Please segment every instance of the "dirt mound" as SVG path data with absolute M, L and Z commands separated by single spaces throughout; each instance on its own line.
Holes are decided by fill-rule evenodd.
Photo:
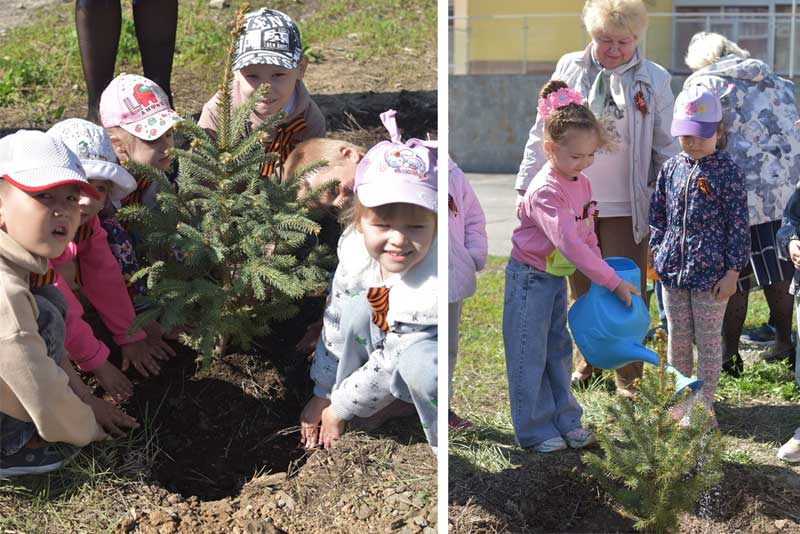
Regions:
M 334 451 L 317 451 L 312 453 L 306 465 L 292 477 L 282 473 L 260 475 L 247 482 L 236 497 L 204 502 L 194 496 L 186 498 L 156 486 L 137 488 L 136 505 L 117 526 L 116 533 L 169 534 L 241 533 L 256 534 L 269 534 L 285 532 L 398 532 L 431 534 L 436 532 L 436 501 L 435 476 L 436 471 L 435 458 L 425 443 L 403 446 L 391 440 L 383 440 L 359 434 L 346 434 Z

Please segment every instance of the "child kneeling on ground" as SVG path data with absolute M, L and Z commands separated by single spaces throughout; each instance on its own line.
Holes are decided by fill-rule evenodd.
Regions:
M 79 222 L 78 200 L 82 189 L 92 196 L 98 194 L 88 182 L 78 159 L 65 145 L 41 132 L 21 131 L 0 140 L 0 296 L 0 337 L 4 351 L 0 363 L 0 477 L 49 472 L 59 468 L 85 444 L 107 438 L 104 428 L 120 434 L 119 427 L 137 427 L 136 422 L 109 403 L 92 396 L 70 364 L 64 349 L 64 317 L 66 307 L 57 290 L 51 287 L 55 305 L 41 296 L 34 297 L 30 289 L 31 275 L 44 276 L 48 269 L 48 259 L 60 256 L 73 237 Z
M 437 443 L 436 418 L 437 406 L 437 275 L 436 232 L 437 154 L 433 144 L 414 139 L 402 144 L 395 120 L 395 111 L 388 111 L 380 116 L 391 135 L 392 142 L 381 142 L 370 150 L 359 164 L 356 172 L 354 217 L 339 243 L 339 261 L 325 313 L 323 332 L 317 345 L 311 376 L 315 383 L 314 396 L 301 413 L 302 441 L 306 448 L 321 444 L 328 448 L 342 434 L 346 421 L 358 417 L 371 417 L 393 405 L 397 399 L 415 406 L 429 443 L 435 450 Z

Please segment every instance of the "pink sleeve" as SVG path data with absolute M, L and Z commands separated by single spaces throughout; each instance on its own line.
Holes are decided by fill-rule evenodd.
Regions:
M 120 345 L 132 343 L 146 338 L 146 332 L 139 330 L 129 336 L 128 331 L 135 318 L 135 312 L 119 266 L 111 251 L 107 241 L 107 233 L 100 225 L 98 217 L 94 217 L 92 224 L 92 236 L 78 245 L 78 256 L 82 282 L 81 290 L 97 311 L 103 322 L 112 334 L 114 342 Z
M 76 363 L 83 372 L 90 372 L 98 368 L 107 361 L 110 351 L 102 342 L 96 339 L 90 326 L 82 319 L 83 309 L 80 303 L 60 273 L 56 271 L 54 285 L 60 290 L 66 301 L 67 305 L 66 332 L 65 347 L 69 354 L 69 358 Z
M 542 230 L 558 251 L 580 271 L 592 281 L 613 291 L 622 281 L 614 271 L 597 253 L 597 241 L 593 231 L 588 243 L 579 237 L 577 224 L 568 203 L 553 187 L 545 186 L 538 190 L 531 198 L 528 208 L 528 214 Z
M 465 176 L 464 177 L 462 172 L 463 188 L 463 195 L 462 206 L 464 206 L 465 234 L 465 247 L 474 261 L 476 266 L 476 270 L 481 270 L 485 265 L 488 253 L 488 239 L 486 229 L 486 222 L 484 213 L 475 193 Z

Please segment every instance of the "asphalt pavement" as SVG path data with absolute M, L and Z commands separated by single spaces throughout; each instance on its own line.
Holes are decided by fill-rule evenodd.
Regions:
M 515 214 L 515 203 L 516 193 L 514 189 L 515 175 L 511 174 L 483 174 L 467 173 L 466 175 L 477 196 L 486 216 L 487 222 L 486 226 L 488 235 L 490 255 L 507 256 L 511 253 L 511 234 L 518 224 L 518 220 Z

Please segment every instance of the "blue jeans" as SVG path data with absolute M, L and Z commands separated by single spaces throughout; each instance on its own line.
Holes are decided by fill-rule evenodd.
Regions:
M 414 404 L 427 439 L 431 447 L 436 447 L 438 438 L 437 427 L 437 365 L 438 359 L 437 354 L 438 336 L 421 340 L 407 347 L 399 354 L 397 366 L 392 373 L 389 386 L 393 397 Z M 336 385 L 365 365 L 373 351 L 382 345 L 385 335 L 371 320 L 372 308 L 363 294 L 352 299 L 342 312 L 342 330 L 345 340 L 337 371 Z M 375 413 L 388 404 L 381 400 L 382 404 L 374 406 Z
M 63 296 L 55 286 L 50 285 L 34 290 L 34 294 L 39 312 L 37 319 L 38 332 L 45 342 L 48 354 L 59 367 L 67 356 L 67 352 L 64 346 L 66 328 L 65 321 L 67 306 Z M 38 432 L 33 422 L 19 420 L 0 411 L 0 455 L 8 456 L 17 452 Z
M 570 389 L 572 342 L 566 327 L 567 311 L 566 279 L 548 274 L 511 258 L 506 269 L 503 331 L 512 421 L 517 442 L 522 447 L 534 446 L 548 439 L 557 437 L 581 426 L 582 410 Z

